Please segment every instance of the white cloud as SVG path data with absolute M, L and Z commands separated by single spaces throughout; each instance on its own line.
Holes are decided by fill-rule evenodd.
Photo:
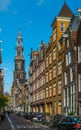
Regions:
M 42 6 L 45 2 L 45 0 L 38 0 L 37 4 L 38 6 Z
M 11 4 L 11 0 L 0 0 L 0 11 L 8 11 L 8 8 Z

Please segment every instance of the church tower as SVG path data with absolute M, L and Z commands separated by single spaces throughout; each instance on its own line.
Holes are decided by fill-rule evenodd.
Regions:
M 14 62 L 15 60 L 15 65 L 14 76 L 14 80 L 18 80 L 20 84 L 21 83 L 24 83 L 26 79 L 25 66 L 25 61 L 23 51 L 24 53 L 24 49 L 22 44 L 23 40 L 20 30 L 19 29 L 18 35 L 16 39 L 17 43 L 16 48 L 16 54 L 15 58 Z
M 18 35 L 16 39 L 17 44 L 16 45 L 16 55 L 14 60 L 15 64 L 15 66 L 13 74 L 14 74 L 13 78 L 13 82 L 11 90 L 11 96 L 13 97 L 12 100 L 12 107 L 14 110 L 15 111 L 24 111 L 24 93 L 25 89 L 24 85 L 25 87 L 26 78 L 25 65 L 24 52 L 23 43 L 23 39 L 21 33 L 21 32 L 19 29 Z

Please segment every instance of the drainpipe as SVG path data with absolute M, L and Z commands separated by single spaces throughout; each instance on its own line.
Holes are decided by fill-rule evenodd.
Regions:
M 78 81 L 78 77 L 77 68 L 77 47 L 75 47 L 75 58 L 76 56 L 75 65 L 75 69 L 76 81 L 76 94 L 75 92 L 76 96 L 76 114 L 77 116 L 78 108 L 78 83 L 77 85 Z

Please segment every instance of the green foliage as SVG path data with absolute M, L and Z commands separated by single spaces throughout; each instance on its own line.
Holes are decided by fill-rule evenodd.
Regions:
M 74 112 L 70 112 L 69 114 L 68 112 L 68 115 L 73 116 L 76 114 Z
M 8 105 L 8 101 L 9 101 L 7 97 L 3 95 L 0 95 L 0 109 L 3 108 L 4 108 Z

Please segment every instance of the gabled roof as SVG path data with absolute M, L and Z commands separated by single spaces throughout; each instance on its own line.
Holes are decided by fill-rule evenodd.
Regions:
M 67 5 L 68 4 L 64 3 L 63 7 L 62 7 L 60 12 L 58 16 L 56 17 L 72 17 L 73 13 Z M 55 17 L 51 25 L 51 27 L 54 23 L 56 18 Z
M 70 17 L 74 14 L 73 13 L 67 5 L 65 2 L 58 16 L 59 17 Z

